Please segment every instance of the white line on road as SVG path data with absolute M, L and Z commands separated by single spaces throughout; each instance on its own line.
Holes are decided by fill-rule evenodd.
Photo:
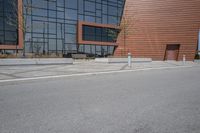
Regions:
M 128 70 L 123 70 L 109 71 L 99 72 L 83 73 L 76 74 L 64 75 L 60 75 L 44 76 L 40 77 L 24 78 L 9 79 L 5 80 L 0 80 L 0 83 L 10 82 L 25 81 L 32 80 L 47 79 L 57 78 L 68 77 L 82 76 L 97 75 L 106 74 L 119 73 L 132 72 L 141 71 L 156 70 L 170 69 L 177 68 L 189 68 L 193 66 L 176 66 L 174 67 L 167 67 L 151 68 L 144 68 L 140 69 Z

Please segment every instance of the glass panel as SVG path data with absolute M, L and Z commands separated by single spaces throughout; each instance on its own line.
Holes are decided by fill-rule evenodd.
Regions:
M 84 7 L 83 3 L 84 1 L 83 0 L 79 0 L 78 9 L 79 14 L 83 14 L 84 12 Z
M 90 45 L 85 45 L 85 51 L 83 52 L 87 53 L 91 53 Z
M 90 22 L 95 22 L 95 17 L 91 16 L 85 16 L 85 21 Z
M 81 53 L 85 52 L 84 51 L 84 46 L 86 45 L 79 45 L 79 47 L 78 51 Z
M 57 40 L 57 50 L 63 50 L 63 44 L 62 40 Z
M 0 35 L 0 44 L 3 44 L 4 42 L 4 36 L 2 35 Z M 1 31 L 0 30 L 0 32 L 1 32 Z
M 108 15 L 109 15 L 117 16 L 118 11 L 117 13 L 117 7 L 112 6 L 108 6 Z
M 96 55 L 99 56 L 101 55 L 101 46 L 96 46 Z
M 68 43 L 76 43 L 76 35 L 74 34 L 65 34 L 65 42 Z
M 51 33 L 54 34 L 52 33 L 56 34 L 56 23 L 49 23 L 49 33 Z
M 64 0 L 57 0 L 57 6 L 63 7 L 64 5 Z
M 64 17 L 64 12 L 57 12 L 57 18 L 59 18 L 63 19 Z
M 47 17 L 47 10 L 35 8 L 34 9 L 32 12 L 32 14 L 38 16 L 42 16 Z
M 72 25 L 68 24 L 66 25 L 65 26 L 65 32 L 68 33 L 76 33 L 76 25 Z
M 104 14 L 107 14 L 108 11 L 106 10 L 108 9 L 107 5 L 103 5 L 103 10 L 102 10 Z
M 77 20 L 77 10 L 67 9 L 65 15 L 66 19 Z
M 0 17 L 0 30 L 1 30 L 5 29 L 3 27 L 3 17 Z
M 65 0 L 66 6 L 66 7 L 70 8 L 77 9 L 77 0 Z
M 45 0 L 32 0 L 32 4 L 38 8 L 47 8 L 47 1 Z
M 14 32 L 5 32 L 5 40 L 8 41 L 16 41 L 17 39 L 16 33 Z
M 95 45 L 91 45 L 91 54 L 95 55 Z
M 48 4 L 48 8 L 54 10 L 56 9 L 56 2 L 50 2 L 49 0 Z
M 86 1 L 85 2 L 85 11 L 95 12 L 95 3 L 94 2 Z
M 54 39 L 49 39 L 49 50 L 56 50 L 56 40 Z

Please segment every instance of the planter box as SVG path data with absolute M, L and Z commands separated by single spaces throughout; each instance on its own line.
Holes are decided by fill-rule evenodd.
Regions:
M 104 63 L 128 63 L 128 58 L 97 58 L 96 57 L 95 62 Z M 150 58 L 132 58 L 132 63 L 137 62 L 152 62 L 152 59 Z

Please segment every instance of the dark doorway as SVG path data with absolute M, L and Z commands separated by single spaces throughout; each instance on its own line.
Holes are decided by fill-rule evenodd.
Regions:
M 166 46 L 165 59 L 166 60 L 178 60 L 178 56 L 179 52 L 180 44 L 170 44 Z

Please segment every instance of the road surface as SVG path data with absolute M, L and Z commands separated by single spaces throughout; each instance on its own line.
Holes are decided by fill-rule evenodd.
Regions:
M 55 78 L 23 81 L 0 83 L 0 133 L 200 133 L 200 67 L 193 67 L 191 68 L 185 68 L 158 70 L 154 70 L 106 74 L 69 77 L 61 78 Z

